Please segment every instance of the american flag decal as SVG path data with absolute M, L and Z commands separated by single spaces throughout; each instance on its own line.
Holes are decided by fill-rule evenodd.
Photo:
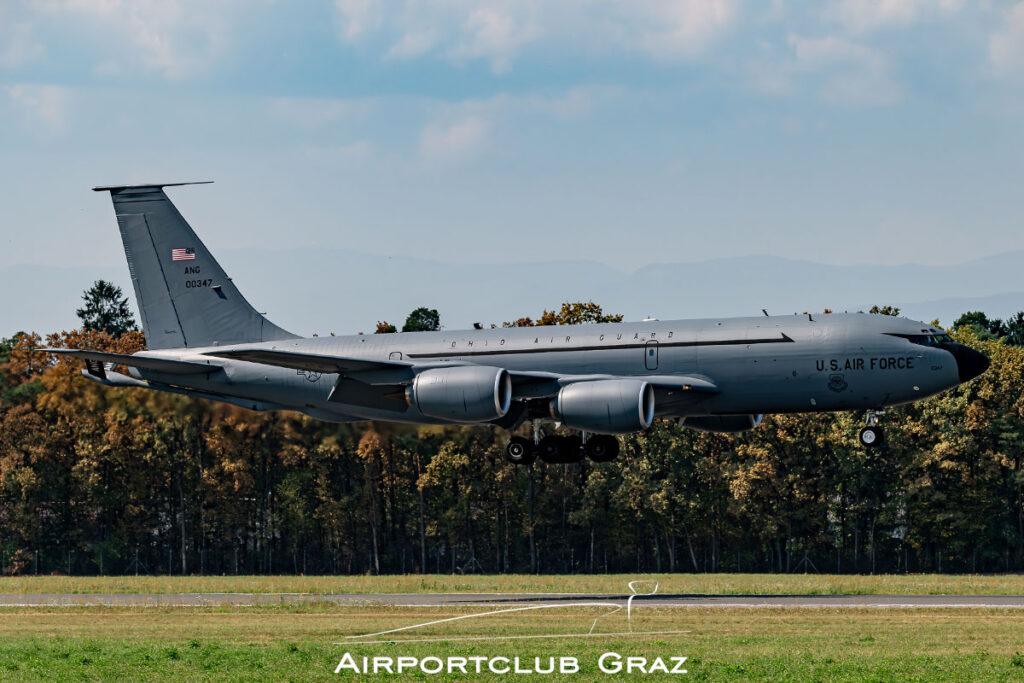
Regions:
M 182 261 L 195 260 L 195 249 L 190 247 L 188 248 L 176 248 L 172 249 L 172 261 Z

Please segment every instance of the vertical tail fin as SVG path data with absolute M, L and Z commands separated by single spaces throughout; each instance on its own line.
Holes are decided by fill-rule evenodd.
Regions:
M 158 349 L 220 345 L 288 339 L 296 336 L 271 323 L 249 304 L 165 194 L 164 187 L 188 183 L 95 187 L 95 191 L 110 191 L 141 316 L 148 349 Z

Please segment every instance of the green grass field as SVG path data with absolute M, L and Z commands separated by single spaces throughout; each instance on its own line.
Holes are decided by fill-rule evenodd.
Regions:
M 386 576 L 207 576 L 200 577 L 158 576 L 67 577 L 63 576 L 0 577 L 0 593 L 168 593 L 191 592 L 321 593 L 521 592 L 612 593 L 628 594 L 628 582 L 635 579 L 659 582 L 658 593 L 711 594 L 927 594 L 1024 595 L 1024 575 L 884 575 L 880 576 L 785 574 L 648 574 L 644 575 L 595 575 L 549 576 L 517 575 L 483 576 L 420 575 Z
M 354 677 L 361 680 L 536 680 L 624 680 L 632 676 L 601 674 L 596 666 L 600 654 L 611 651 L 626 656 L 658 657 L 687 656 L 688 680 L 1024 680 L 1024 614 L 1014 610 L 900 609 L 642 609 L 632 617 L 636 631 L 689 631 L 671 635 L 490 641 L 402 642 L 375 644 L 336 644 L 347 636 L 481 610 L 385 608 L 334 608 L 316 605 L 290 608 L 204 609 L 181 608 L 115 609 L 108 608 L 12 609 L 0 610 L 0 679 L 9 680 L 310 680 L 329 680 L 343 653 L 361 656 L 520 656 L 525 660 L 572 655 L 579 659 L 582 676 L 446 675 L 403 677 L 385 675 Z M 454 638 L 587 633 L 597 618 L 597 632 L 629 631 L 624 616 L 589 607 L 487 617 L 434 627 L 401 637 L 449 637 Z M 660 674 L 646 677 L 654 680 L 680 677 Z
M 364 656 L 498 656 L 523 658 L 577 656 L 581 676 L 473 674 L 342 676 L 362 680 L 627 680 L 635 676 L 601 674 L 596 665 L 605 651 L 645 658 L 687 656 L 685 680 L 891 681 L 918 680 L 1024 680 L 1024 610 L 975 609 L 771 608 L 635 608 L 632 620 L 607 608 L 563 607 L 474 618 L 383 636 L 373 643 L 346 640 L 351 636 L 488 611 L 484 608 L 411 608 L 337 605 L 309 602 L 292 605 L 211 608 L 93 607 L 0 608 L 0 680 L 329 680 L 345 651 L 359 660 Z M 1024 576 L 974 576 L 648 575 L 644 576 L 293 577 L 33 577 L 0 579 L 0 593 L 87 592 L 599 592 L 626 593 L 629 579 L 658 580 L 660 593 L 1024 594 Z M 681 678 L 657 673 L 644 679 Z M 638 634 L 653 631 L 686 631 L 682 633 Z M 522 636 L 557 636 L 523 640 Z M 578 637 L 591 632 L 610 635 Z M 409 642 L 441 638 L 442 642 Z

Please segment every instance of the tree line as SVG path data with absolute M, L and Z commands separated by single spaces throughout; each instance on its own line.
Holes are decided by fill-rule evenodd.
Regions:
M 144 337 L 114 306 L 121 294 L 109 292 L 95 307 L 86 306 L 83 330 L 48 335 L 21 334 L 0 343 L 0 567 L 5 574 L 465 573 L 680 572 L 988 572 L 1024 570 L 1024 349 L 1019 344 L 1023 315 L 998 324 L 976 312 L 963 317 L 951 332 L 992 359 L 988 372 L 966 385 L 885 415 L 886 444 L 870 451 L 856 442 L 863 413 L 768 416 L 756 430 L 736 436 L 695 432 L 662 420 L 644 433 L 623 437 L 619 459 L 603 464 L 509 466 L 500 452 L 508 433 L 487 427 L 419 427 L 379 423 L 330 424 L 290 412 L 257 413 L 226 405 L 133 388 L 107 388 L 81 378 L 78 363 L 48 359 L 33 349 L 44 345 L 103 349 L 128 354 L 144 347 Z M 571 304 L 505 325 L 581 323 L 619 318 L 592 304 Z M 417 309 L 411 323 L 436 328 L 441 322 L 433 309 Z M 110 308 L 116 315 L 86 317 Z

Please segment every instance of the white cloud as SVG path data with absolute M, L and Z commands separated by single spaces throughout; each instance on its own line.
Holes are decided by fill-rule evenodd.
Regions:
M 543 0 L 441 0 L 434 2 L 408 0 L 386 3 L 382 0 L 334 0 L 340 20 L 340 35 L 345 42 L 383 43 L 382 53 L 391 58 L 408 58 L 431 54 L 456 62 L 479 60 L 488 62 L 496 73 L 508 70 L 515 59 L 531 49 L 588 56 L 611 53 L 639 53 L 660 61 L 690 60 L 702 52 L 736 21 L 736 0 L 560 0 L 556 3 Z
M 346 38 L 351 40 L 360 36 L 367 32 L 375 29 L 379 26 L 384 10 L 382 3 L 377 0 L 335 0 L 335 6 L 339 15 L 342 35 Z
M 789 37 L 789 42 L 799 63 L 813 70 L 839 65 L 852 64 L 861 64 L 868 65 L 873 68 L 879 66 L 880 59 L 874 51 L 866 47 L 835 36 L 827 36 L 823 38 L 806 38 L 793 35 Z
M 1024 3 L 1018 3 L 1009 12 L 1004 26 L 989 39 L 989 56 L 993 67 L 997 73 L 1006 74 L 1017 72 L 1024 72 Z
M 391 59 L 406 59 L 418 57 L 434 49 L 438 42 L 438 36 L 432 29 L 418 32 L 408 32 L 386 51 L 385 57 Z
M 499 72 L 506 71 L 512 58 L 525 45 L 540 38 L 540 30 L 531 16 L 532 12 L 519 13 L 514 6 L 495 2 L 492 6 L 481 6 L 471 11 L 460 27 L 460 40 L 448 54 L 458 59 L 467 58 L 482 58 L 490 61 L 494 71 Z
M 879 29 L 908 27 L 921 21 L 938 17 L 951 17 L 963 7 L 963 0 L 838 0 L 825 9 L 826 16 L 853 32 L 859 33 Z
M 66 118 L 71 98 L 69 90 L 61 86 L 29 84 L 16 84 L 4 87 L 6 92 L 11 101 L 21 109 L 33 124 L 38 124 L 43 129 L 49 132 L 62 132 L 68 123 Z
M 10 23 L 1 21 L 4 17 L 0 16 L 0 69 L 12 69 L 38 60 L 44 55 L 45 51 L 43 44 L 34 36 L 31 25 L 26 22 Z
M 819 98 L 830 104 L 846 106 L 882 106 L 895 103 L 901 97 L 901 88 L 890 76 L 887 62 L 883 55 L 875 49 L 834 36 L 827 36 L 823 38 L 809 38 L 790 35 L 789 40 L 795 59 L 795 70 L 799 75 L 806 74 L 817 76 L 821 79 L 818 92 Z
M 788 53 L 779 57 L 777 47 L 769 43 L 761 44 L 758 56 L 747 65 L 748 76 L 754 89 L 769 96 L 791 96 L 803 86 L 814 88 L 820 100 L 831 105 L 861 107 L 890 105 L 899 100 L 903 89 L 893 80 L 886 57 L 876 49 L 836 36 L 813 38 L 791 35 L 787 39 Z
M 196 0 L 35 0 L 30 7 L 56 20 L 74 24 L 77 32 L 92 30 L 101 37 L 106 59 L 97 68 L 102 73 L 110 75 L 132 71 L 138 64 L 173 80 L 200 73 L 227 50 L 236 16 L 246 10 L 247 4 L 239 0 L 223 0 L 213 3 Z M 131 56 L 125 57 L 125 46 Z
M 432 123 L 425 126 L 420 134 L 419 147 L 421 157 L 428 161 L 441 162 L 449 162 L 469 159 L 477 153 L 484 142 L 488 131 L 488 124 L 480 117 L 471 117 L 445 124 Z
M 629 3 L 625 6 L 630 9 L 634 4 L 647 13 L 647 26 L 636 31 L 636 39 L 646 52 L 656 58 L 669 60 L 692 57 L 701 52 L 734 21 L 737 12 L 734 4 L 728 0 L 679 0 L 641 3 Z M 627 36 L 624 41 L 627 45 L 631 39 Z
M 350 159 L 370 156 L 431 164 L 455 164 L 473 161 L 484 151 L 515 154 L 522 139 L 541 127 L 556 125 L 572 126 L 605 106 L 621 106 L 623 100 L 637 98 L 637 92 L 608 86 L 588 86 L 547 93 L 501 93 L 485 98 L 450 99 L 418 96 L 395 95 L 348 98 L 269 98 L 261 102 L 262 110 L 273 120 L 285 122 L 300 140 L 311 130 L 322 141 L 323 153 L 315 155 L 318 159 Z M 355 137 L 365 142 L 335 144 L 339 137 L 347 141 Z

